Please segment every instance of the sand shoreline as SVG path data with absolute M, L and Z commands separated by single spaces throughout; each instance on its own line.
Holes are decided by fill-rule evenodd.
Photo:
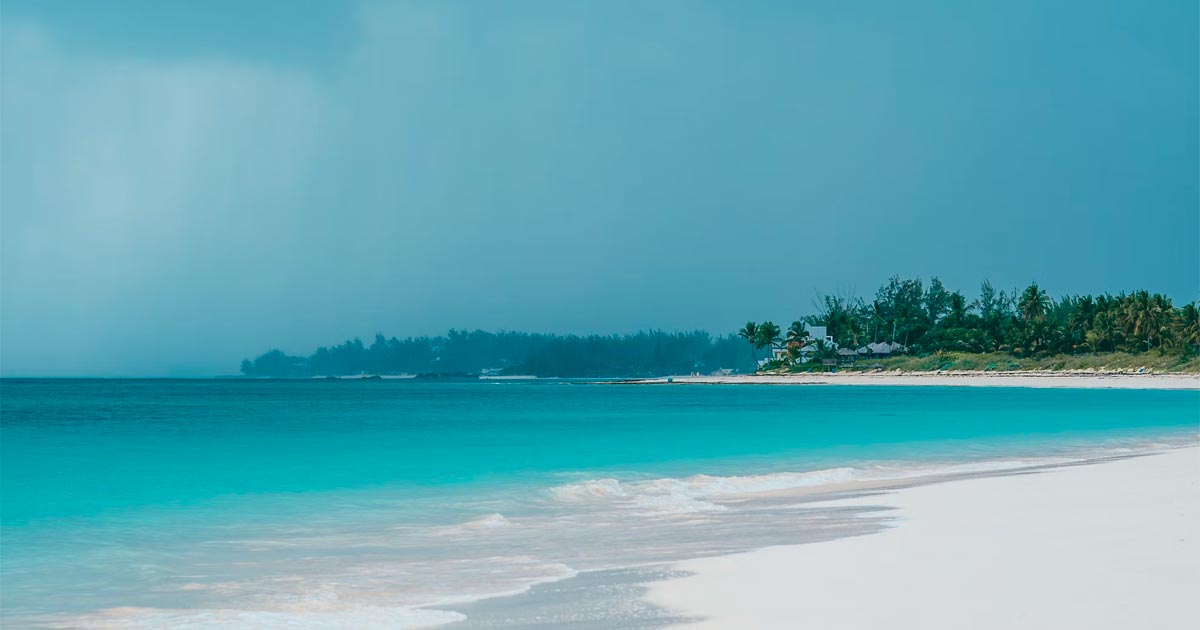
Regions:
M 1200 588 L 1200 448 L 1190 446 L 1151 455 L 1044 469 L 1033 474 L 990 475 L 904 488 L 860 498 L 832 499 L 829 504 L 852 506 L 877 505 L 892 508 L 899 517 L 892 528 L 873 534 L 812 544 L 765 548 L 746 553 L 682 561 L 671 567 L 689 576 L 649 584 L 648 602 L 701 621 L 677 625 L 691 629 L 824 627 L 951 628 L 1159 628 L 1184 627 L 1200 618 L 1200 604 L 1192 597 Z
M 625 384 L 747 384 L 770 385 L 859 385 L 882 386 L 948 386 L 1119 389 L 1200 390 L 1200 374 L 1146 374 L 1067 372 L 948 372 L 894 372 L 805 374 L 800 373 L 715 376 L 682 376 L 616 381 Z
M 700 593 L 689 592 L 696 581 L 726 575 L 731 569 L 748 586 L 762 580 L 789 583 L 795 579 L 792 571 L 825 570 L 807 561 L 797 564 L 790 558 L 791 550 L 823 546 L 855 538 L 871 538 L 887 534 L 892 528 L 909 526 L 902 499 L 909 491 L 923 492 L 925 487 L 959 487 L 960 482 L 1015 479 L 1020 483 L 1062 470 L 1091 469 L 1122 462 L 1154 458 L 1162 454 L 1189 453 L 1195 465 L 1194 481 L 1200 482 L 1200 445 L 1191 440 L 1177 445 L 1157 444 L 1150 450 L 1137 449 L 1085 457 L 1033 458 L 1025 462 L 1006 462 L 1006 467 L 936 470 L 926 474 L 866 480 L 838 481 L 813 486 L 756 492 L 731 498 L 736 503 L 766 499 L 782 499 L 809 509 L 847 516 L 861 525 L 796 521 L 800 530 L 792 542 L 754 547 L 718 555 L 704 555 L 667 562 L 655 561 L 580 571 L 577 576 L 538 585 L 518 595 L 482 598 L 469 605 L 450 606 L 455 612 L 466 613 L 466 620 L 445 626 L 454 630 L 499 627 L 558 627 L 548 621 L 570 620 L 579 627 L 615 629 L 686 628 L 718 628 L 771 627 L 790 628 L 791 611 L 777 617 L 727 620 L 695 602 L 734 598 L 733 607 L 745 596 L 721 584 L 719 593 L 709 592 L 703 584 Z M 745 559 L 783 554 L 782 564 L 761 575 L 756 561 L 744 566 Z M 876 627 L 906 627 L 883 623 Z M 684 579 L 681 598 L 679 580 Z

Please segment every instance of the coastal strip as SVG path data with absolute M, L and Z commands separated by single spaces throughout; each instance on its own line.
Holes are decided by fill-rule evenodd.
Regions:
M 1146 374 L 1067 372 L 882 372 L 860 373 L 807 373 L 706 376 L 682 376 L 614 381 L 609 383 L 636 384 L 744 384 L 767 385 L 856 385 L 879 386 L 948 386 L 1115 389 L 1200 390 L 1200 374 Z
M 696 621 L 675 626 L 695 630 L 813 628 L 1183 628 L 1200 617 L 1200 515 L 1200 448 L 1186 447 L 1148 456 L 1050 469 L 1033 474 L 982 477 L 906 488 L 887 494 L 829 502 L 850 507 L 866 503 L 894 508 L 899 518 L 893 527 L 872 535 L 838 539 L 817 544 L 765 548 L 747 553 L 683 561 L 671 567 L 688 576 L 649 584 L 647 602 Z

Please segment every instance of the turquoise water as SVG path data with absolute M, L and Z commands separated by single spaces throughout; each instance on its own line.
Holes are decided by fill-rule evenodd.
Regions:
M 427 383 L 411 381 L 7 380 L 0 385 L 0 528 L 0 594 L 6 626 L 51 624 L 127 627 L 313 624 L 381 627 L 450 619 L 412 607 L 512 591 L 588 569 L 723 550 L 732 527 L 749 543 L 781 541 L 787 514 L 748 525 L 729 497 L 756 491 L 794 488 L 834 481 L 1077 458 L 1195 441 L 1200 425 L 1200 392 L 1105 390 L 800 386 L 659 386 L 532 382 Z

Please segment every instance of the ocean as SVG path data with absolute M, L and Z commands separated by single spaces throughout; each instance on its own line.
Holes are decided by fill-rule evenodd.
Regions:
M 472 602 L 575 578 L 692 557 L 861 533 L 888 525 L 885 515 L 826 511 L 799 501 L 793 492 L 846 481 L 904 479 L 930 474 L 985 472 L 1137 453 L 1195 443 L 1200 432 L 1200 391 L 1085 390 L 1016 388 L 722 385 L 622 385 L 556 381 L 433 382 L 409 380 L 8 380 L 0 381 L 0 622 L 4 627 L 405 628 L 452 622 L 470 625 Z

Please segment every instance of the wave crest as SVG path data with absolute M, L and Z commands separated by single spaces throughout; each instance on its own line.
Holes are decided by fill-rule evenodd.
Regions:
M 516 526 L 513 522 L 509 520 L 502 514 L 497 512 L 486 515 L 472 520 L 457 524 L 439 528 L 435 530 L 435 534 L 440 535 L 450 535 L 484 531 L 508 528 Z
M 658 512 L 679 513 L 724 510 L 728 507 L 712 501 L 770 492 L 791 490 L 856 480 L 860 472 L 853 468 L 834 468 L 807 472 L 789 472 L 740 476 L 726 476 L 696 475 L 684 478 L 664 478 L 641 481 L 624 482 L 610 478 L 596 479 L 556 486 L 550 489 L 551 496 L 559 502 L 606 504 Z
M 1033 459 L 1000 460 L 934 465 L 876 465 L 859 468 L 841 467 L 802 472 L 783 472 L 752 475 L 718 476 L 700 474 L 682 478 L 665 478 L 623 482 L 613 478 L 604 478 L 560 485 L 548 489 L 554 501 L 649 511 L 655 513 L 682 513 L 727 510 L 720 502 L 770 493 L 791 491 L 850 482 L 875 482 L 939 476 L 991 473 L 1042 465 L 1058 465 L 1080 460 L 1076 457 L 1042 457 Z

